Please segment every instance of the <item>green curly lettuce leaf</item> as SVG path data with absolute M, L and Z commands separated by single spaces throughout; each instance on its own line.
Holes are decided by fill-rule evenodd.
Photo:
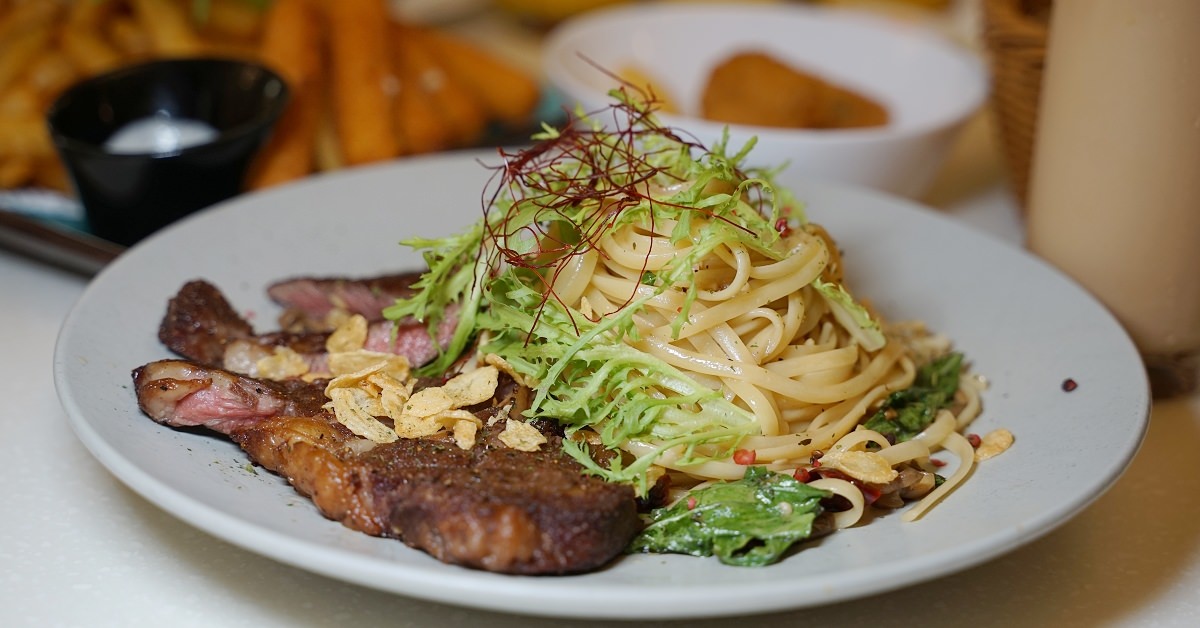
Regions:
M 497 276 L 488 288 L 488 309 L 476 318 L 477 328 L 489 331 L 490 339 L 481 350 L 501 356 L 519 372 L 538 383 L 527 416 L 552 418 L 565 426 L 569 434 L 586 427 L 598 433 L 604 446 L 614 450 L 631 441 L 652 441 L 665 443 L 656 452 L 639 457 L 632 464 L 601 467 L 579 446 L 568 439 L 565 450 L 589 470 L 612 481 L 635 482 L 645 491 L 645 473 L 662 448 L 684 446 L 684 459 L 698 462 L 708 459 L 695 452 L 698 445 L 716 443 L 735 444 L 737 440 L 758 430 L 754 416 L 665 362 L 623 341 L 632 333 L 632 320 L 638 301 L 613 316 L 594 322 L 552 300 L 539 310 L 542 295 L 519 280 L 517 272 Z
M 669 290 L 682 294 L 682 305 L 670 328 L 678 335 L 700 290 L 693 278 L 704 258 L 720 247 L 736 245 L 777 261 L 793 253 L 779 246 L 781 224 L 801 225 L 805 219 L 791 193 L 774 185 L 774 171 L 742 167 L 753 141 L 730 156 L 727 136 L 707 151 L 656 125 L 652 117 L 615 94 L 629 116 L 643 115 L 629 132 L 609 132 L 597 123 L 558 130 L 547 126 L 534 138 L 542 142 L 506 162 L 504 176 L 485 210 L 485 218 L 465 233 L 444 238 L 404 242 L 422 251 L 429 270 L 414 287 L 417 293 L 386 310 L 388 319 L 410 316 L 434 329 L 448 316 L 460 317 L 454 338 L 434 362 L 417 369 L 423 375 L 441 374 L 478 338 L 486 339 L 481 350 L 497 354 L 537 385 L 527 416 L 554 419 L 573 433 L 586 427 L 596 432 L 607 449 L 637 450 L 632 462 L 613 456 L 611 466 L 601 467 L 568 438 L 564 448 L 594 474 L 646 488 L 646 471 L 657 457 L 670 448 L 681 465 L 725 458 L 740 439 L 759 430 L 753 414 L 642 349 L 633 320 L 647 301 Z M 632 225 L 643 228 L 669 224 L 671 240 L 688 250 L 650 273 L 622 309 L 595 322 L 559 301 L 548 288 L 552 266 L 569 255 L 580 255 L 607 233 Z M 856 303 L 836 294 L 830 298 L 853 314 Z M 556 155 L 544 166 L 512 171 L 549 155 Z M 556 244 L 550 251 L 540 248 L 548 237 Z
M 714 484 L 689 493 L 687 497 L 670 506 L 653 511 L 650 524 L 636 537 L 628 549 L 632 552 L 679 553 L 697 556 L 716 556 L 722 563 L 737 566 L 764 566 L 778 561 L 793 545 L 809 538 L 812 534 L 814 521 L 823 511 L 820 502 L 831 493 L 807 485 L 787 475 L 752 466 L 741 480 Z
M 866 307 L 856 301 L 843 285 L 824 281 L 818 278 L 812 285 L 825 299 L 833 315 L 850 333 L 852 337 L 860 346 L 869 351 L 876 351 L 884 347 L 887 341 L 880 323 L 872 317 Z
M 391 321 L 408 317 L 426 324 L 435 346 L 438 326 L 445 317 L 456 313 L 460 320 L 448 347 L 433 361 L 420 367 L 418 373 L 428 375 L 444 373 L 470 344 L 475 332 L 475 319 L 480 310 L 487 266 L 477 263 L 464 264 L 463 260 L 474 260 L 482 250 L 483 226 L 477 223 L 462 233 L 438 239 L 413 238 L 400 243 L 422 251 L 428 269 L 413 286 L 414 293 L 411 298 L 398 300 L 395 304 L 384 309 L 383 316 Z

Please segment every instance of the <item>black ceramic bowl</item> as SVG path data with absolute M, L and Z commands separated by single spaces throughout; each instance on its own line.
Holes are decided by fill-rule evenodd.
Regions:
M 155 61 L 93 77 L 69 88 L 50 107 L 47 120 L 53 140 L 71 177 L 94 235 L 127 246 L 185 215 L 240 193 L 250 163 L 271 133 L 289 98 L 284 79 L 265 67 L 240 60 L 193 58 Z M 132 122 L 154 117 L 202 122 L 215 130 L 215 137 L 201 144 L 167 149 L 117 153 L 105 145 L 114 134 Z

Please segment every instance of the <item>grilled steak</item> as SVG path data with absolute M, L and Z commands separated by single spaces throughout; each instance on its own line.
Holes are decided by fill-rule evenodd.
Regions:
M 186 283 L 170 301 L 158 333 L 160 341 L 176 354 L 205 365 L 214 366 L 246 374 L 254 374 L 254 366 L 259 359 L 269 356 L 278 345 L 288 347 L 302 356 L 314 372 L 324 371 L 325 347 L 328 332 L 281 332 L 256 335 L 251 324 L 239 315 L 221 292 L 207 281 L 195 280 Z M 419 365 L 434 359 L 439 350 L 424 325 L 412 321 L 395 323 L 378 319 L 370 324 L 366 348 L 374 351 L 395 353 L 406 356 L 411 364 Z M 449 315 L 438 328 L 438 342 L 443 346 L 447 345 L 454 332 L 456 319 Z
M 235 373 L 182 360 L 160 360 L 134 369 L 133 378 L 140 409 L 155 421 L 175 427 L 191 427 L 202 426 L 227 435 L 238 429 L 275 416 L 314 416 L 324 413 L 322 406 L 327 400 L 323 392 L 324 382 L 309 383 L 298 379 L 277 381 L 253 379 Z
M 561 574 L 599 568 L 621 553 L 641 527 L 633 489 L 584 475 L 580 466 L 561 450 L 561 434 L 546 425 L 539 427 L 549 440 L 538 452 L 524 452 L 507 448 L 496 439 L 505 426 L 504 418 L 483 429 L 474 448 L 462 451 L 451 438 L 439 436 L 376 444 L 353 435 L 323 410 L 320 384 L 266 382 L 179 360 L 166 360 L 147 364 L 133 372 L 139 406 L 156 421 L 173 426 L 205 426 L 225 434 L 245 450 L 253 461 L 287 478 L 298 491 L 310 497 L 325 516 L 368 534 L 396 538 L 445 562 L 492 571 L 522 574 Z M 495 414 L 496 401 L 489 408 L 474 408 L 482 418 Z
M 237 313 L 216 287 L 205 281 L 195 280 L 185 284 L 169 302 L 166 314 L 160 324 L 158 335 L 160 341 L 175 353 L 201 363 L 209 365 L 223 365 L 226 346 L 232 341 L 254 338 L 253 327 Z
M 420 273 L 405 273 L 366 278 L 298 277 L 274 283 L 268 287 L 267 293 L 270 298 L 285 309 L 280 318 L 282 328 L 290 331 L 330 331 L 329 315 L 336 310 L 362 315 L 369 321 L 383 320 L 382 310 L 391 305 L 399 298 L 407 298 L 413 294 L 412 286 L 420 277 Z

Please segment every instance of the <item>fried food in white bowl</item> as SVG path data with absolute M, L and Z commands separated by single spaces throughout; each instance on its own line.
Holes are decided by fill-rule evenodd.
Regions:
M 810 179 L 846 182 L 913 198 L 925 191 L 941 168 L 959 130 L 985 101 L 989 83 L 983 60 L 924 24 L 855 11 L 776 4 L 670 4 L 633 5 L 589 13 L 561 24 L 548 35 L 542 65 L 550 83 L 563 94 L 565 106 L 596 112 L 612 101 L 607 92 L 626 82 L 638 89 L 649 84 L 661 105 L 659 119 L 711 147 L 728 127 L 730 151 L 736 152 L 748 139 L 758 138 L 748 166 L 774 166 L 788 162 L 788 169 Z M 884 120 L 847 128 L 799 128 L 780 125 L 778 115 L 765 124 L 745 124 L 746 115 L 808 108 L 791 116 L 800 120 L 833 120 L 848 95 L 879 105 Z M 759 80 L 743 71 L 714 85 L 718 68 L 740 55 L 766 58 L 801 75 L 784 79 L 780 67 L 766 67 Z M 713 102 L 728 111 L 730 102 L 740 99 L 749 111 L 733 123 L 717 120 Z M 813 114 L 810 109 L 823 107 L 827 114 Z

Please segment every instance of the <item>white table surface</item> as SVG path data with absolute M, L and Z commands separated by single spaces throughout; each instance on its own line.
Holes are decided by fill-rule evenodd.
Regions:
M 601 626 L 609 623 L 543 619 L 462 609 L 384 593 L 314 575 L 248 552 L 188 526 L 129 490 L 97 463 L 72 433 L 55 393 L 51 371 L 53 348 L 61 322 L 88 282 L 85 278 L 0 250 L 0 488 L 0 628 L 32 626 L 377 626 Z M 1155 402 L 1147 440 L 1124 476 L 1102 497 L 1062 527 L 1004 556 L 963 572 L 908 588 L 845 603 L 772 615 L 687 622 L 693 628 L 728 626 L 962 626 L 1200 626 L 1200 427 L 1200 395 Z M 1000 174 L 988 121 L 983 115 L 971 124 L 927 201 L 935 210 L 1021 245 L 1021 220 Z
M 182 523 L 126 488 L 95 461 L 71 432 L 54 390 L 51 374 L 52 352 L 61 321 L 86 285 L 86 279 L 0 250 L 0 468 L 4 493 L 0 526 L 0 626 L 377 626 L 599 626 L 603 623 L 561 621 L 466 610 L 383 593 L 304 572 L 230 545 Z M 1200 626 L 1200 455 L 1200 395 L 1156 403 L 1147 440 L 1126 474 L 1099 500 L 1061 528 L 1007 555 L 965 572 L 894 592 L 824 607 L 750 618 L 690 622 L 690 626 L 948 625 L 1005 626 L 1018 621 L 1030 626 Z M 1020 218 L 995 165 L 985 120 L 974 122 L 928 201 L 940 211 L 1020 245 Z

